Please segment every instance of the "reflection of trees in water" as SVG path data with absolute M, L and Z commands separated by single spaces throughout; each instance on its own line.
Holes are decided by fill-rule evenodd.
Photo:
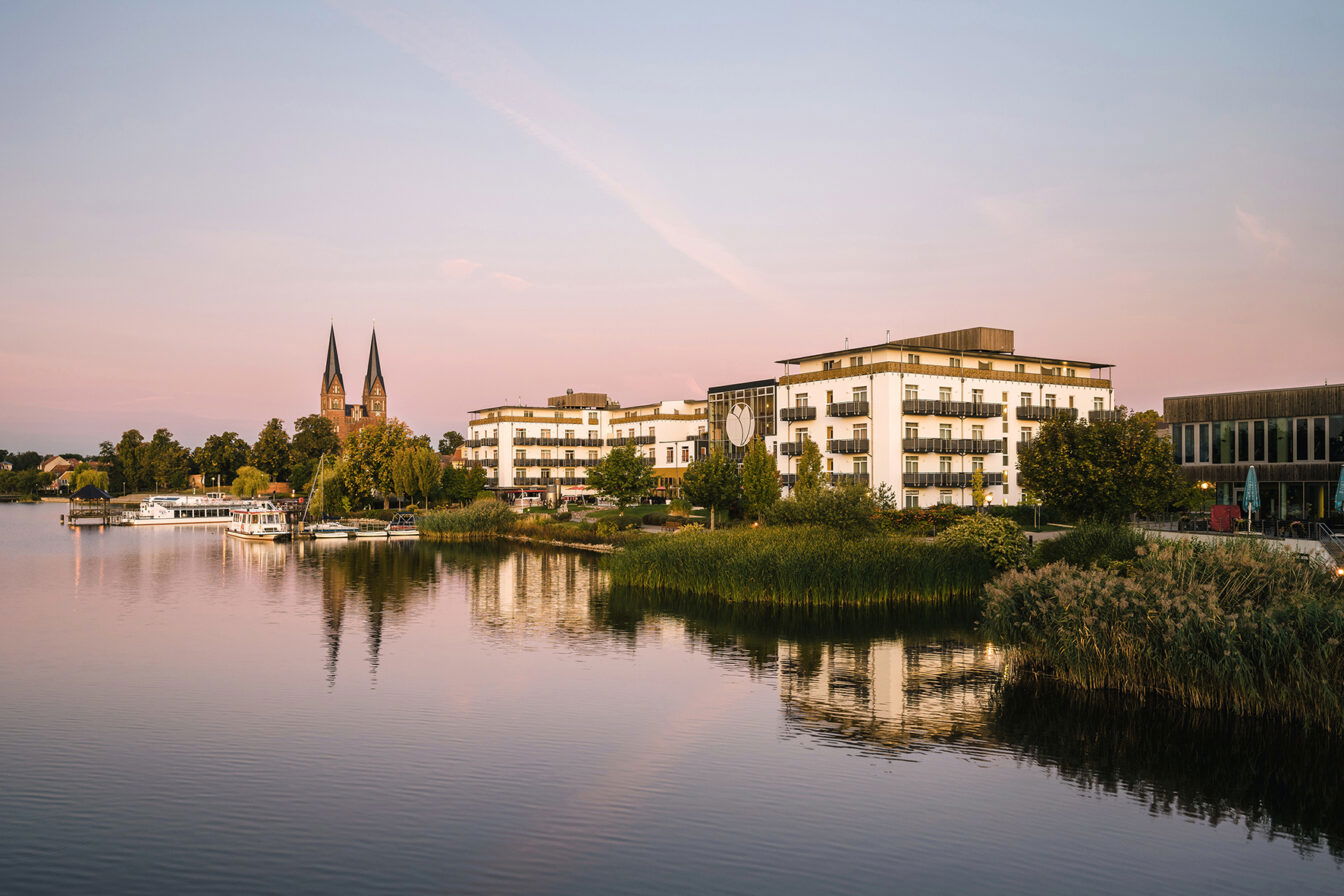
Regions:
M 1344 858 L 1344 738 L 1283 723 L 1195 711 L 1154 700 L 1142 704 L 1127 699 L 1083 695 L 1042 684 L 1005 687 L 990 711 L 987 731 L 1018 757 L 1057 771 L 1061 778 L 1082 789 L 1110 794 L 1123 793 L 1148 806 L 1151 814 L 1178 814 L 1216 824 L 1233 821 L 1267 837 L 1289 837 L 1301 853 L 1327 849 L 1338 861 Z
M 371 671 L 377 672 L 385 622 L 404 614 L 415 602 L 424 600 L 437 577 L 438 565 L 434 551 L 415 541 L 356 541 L 342 543 L 299 543 L 295 548 L 301 562 L 318 564 L 321 573 L 324 635 L 326 641 L 328 682 L 334 682 L 347 604 L 352 602 L 364 611 L 368 639 L 368 653 Z
M 473 623 L 494 637 L 524 639 L 540 636 L 557 639 L 573 646 L 611 642 L 612 634 L 594 615 L 591 597 L 605 586 L 606 577 L 594 556 L 566 550 L 504 547 L 499 545 L 466 543 L 440 545 L 441 556 L 465 581 Z

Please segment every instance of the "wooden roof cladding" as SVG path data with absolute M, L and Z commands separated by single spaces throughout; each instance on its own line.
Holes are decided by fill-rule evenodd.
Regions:
M 986 327 L 973 327 L 963 329 L 910 338 L 895 340 L 895 344 L 944 349 L 950 351 L 986 351 L 1012 354 L 1014 350 L 1014 330 Z
M 1321 416 L 1344 414 L 1344 385 L 1323 385 L 1281 389 L 1171 397 L 1163 398 L 1163 415 L 1168 423 L 1181 423 L 1265 419 L 1278 417 Z
M 1111 388 L 1111 381 L 1107 378 L 1092 376 L 1078 376 L 1072 377 L 1014 372 L 1001 370 L 983 370 L 968 367 L 954 368 L 947 366 L 904 363 L 887 361 L 855 366 L 781 376 L 778 380 L 780 386 L 848 377 L 887 373 L 926 374 L 945 377 L 1011 382 L 1020 382 L 1050 385 L 1107 388 Z

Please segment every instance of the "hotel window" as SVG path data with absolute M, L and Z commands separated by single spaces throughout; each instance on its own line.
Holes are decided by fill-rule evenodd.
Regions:
M 1044 396 L 1044 406 L 1051 408 L 1056 407 L 1057 403 L 1056 394 L 1046 393 Z
M 589 426 L 598 424 L 598 413 L 588 413 L 588 422 Z
M 534 416 L 533 411 L 529 410 L 524 410 L 521 416 L 529 418 Z
M 1305 418 L 1295 419 L 1295 429 L 1296 459 L 1300 461 L 1309 459 L 1310 445 L 1308 440 L 1309 420 Z M 1244 437 L 1241 431 L 1244 427 L 1245 423 L 1239 423 L 1239 436 Z M 1245 460 L 1244 453 L 1239 447 L 1239 460 Z
M 904 459 L 904 472 L 908 474 L 917 474 L 919 471 L 919 460 L 917 456 L 906 456 Z
M 1104 399 L 1100 397 L 1093 397 L 1093 410 L 1100 411 L 1104 409 Z
M 598 430 L 588 430 L 588 439 L 598 439 Z
M 564 471 L 564 477 L 567 479 L 572 479 L 576 478 L 576 473 L 574 469 L 570 468 L 566 468 Z
M 972 472 L 978 471 L 984 473 L 984 457 L 973 457 L 971 463 Z
M 971 396 L 972 403 L 980 404 L 984 403 L 984 389 L 972 389 Z
M 1196 455 L 1195 430 L 1193 423 L 1183 426 L 1184 452 L 1184 463 L 1194 463 Z M 1241 428 L 1240 451 L 1246 452 L 1249 446 L 1249 440 L 1245 431 L 1245 424 L 1242 423 Z
M 559 419 L 563 419 L 563 412 L 558 411 L 554 413 L 554 418 L 558 420 Z
M 918 424 L 908 422 L 904 424 L 904 437 L 907 439 L 916 439 L 919 437 L 918 428 Z
M 525 429 L 521 428 L 517 428 L 514 435 L 515 439 L 522 439 L 526 437 Z
M 1002 487 L 1003 494 L 1005 495 L 1009 494 L 1009 485 L 1006 481 Z
M 939 504 L 946 505 L 954 504 L 953 493 L 950 489 L 944 489 L 939 491 Z
M 1025 363 L 1016 363 L 1012 366 L 1015 373 L 1025 373 Z
M 1030 442 L 1033 437 L 1033 429 L 1030 427 L 1023 427 L 1021 434 L 1021 441 L 1026 442 Z
M 920 355 L 911 353 L 906 355 L 906 360 L 908 364 L 917 365 L 921 363 L 920 359 Z
M 1028 407 L 1032 406 L 1032 394 L 1028 392 L 1021 392 L 1019 398 L 1019 404 L 1023 407 Z
M 1198 436 L 1199 440 L 1198 449 L 1198 459 L 1200 463 L 1208 463 L 1210 455 L 1210 427 L 1208 423 L 1199 424 L 1198 431 Z M 1260 428 L 1259 433 L 1261 437 L 1261 454 L 1263 454 L 1263 424 L 1261 422 L 1256 424 Z M 1257 459 L 1263 459 L 1263 457 Z
M 910 385 L 908 384 L 904 386 L 904 396 L 905 400 L 918 400 L 919 397 L 917 385 Z
M 947 423 L 939 424 L 939 439 L 949 440 L 953 437 L 952 430 L 953 428 L 951 424 Z
M 673 445 L 666 448 L 666 463 L 671 464 L 673 463 L 675 458 Z
M 588 453 L 588 459 L 593 461 L 597 460 L 598 456 L 598 452 L 595 450 L 590 450 Z
M 689 461 L 689 446 L 684 446 L 684 444 L 681 448 L 681 462 L 685 463 Z
M 804 408 L 808 407 L 808 393 L 799 393 L 795 395 L 795 402 L 794 406 L 800 408 Z
M 852 438 L 856 440 L 866 440 L 868 437 L 868 428 L 867 424 L 854 424 L 852 431 Z
M 831 359 L 823 361 L 823 370 L 831 370 L 836 369 L 839 365 L 838 360 Z
M 829 473 L 834 471 L 834 459 L 827 457 L 826 460 L 826 471 Z
M 853 463 L 853 472 L 858 475 L 867 475 L 869 471 L 868 468 L 868 460 L 865 456 L 861 458 L 856 458 Z
M 655 427 L 651 426 L 650 425 L 648 433 L 648 437 L 652 439 L 656 437 L 656 431 Z
M 1313 428 L 1313 460 L 1322 461 L 1326 459 L 1326 419 L 1323 417 L 1317 417 L 1312 420 Z
M 515 461 L 522 461 L 526 458 L 525 449 L 517 449 L 515 452 Z
M 564 458 L 566 463 L 572 463 L 575 459 L 575 452 L 572 450 L 567 450 L 564 454 Z
M 945 386 L 939 388 L 939 401 L 952 401 L 952 388 Z
M 864 362 L 864 356 L 851 356 L 850 361 L 850 366 L 853 367 L 862 366 Z
M 984 429 L 983 425 L 973 425 L 971 435 L 972 439 L 979 440 L 984 440 Z
M 540 473 L 540 478 L 544 480 L 549 480 L 551 477 L 551 470 L 548 468 L 544 468 L 539 471 Z
M 652 463 L 656 461 L 656 456 L 655 454 L 656 450 L 653 446 L 648 449 L 647 459 Z
M 826 426 L 826 439 L 829 441 L 834 439 L 834 426 Z
M 1008 420 L 1004 419 L 1002 422 L 1002 429 L 1003 433 L 1007 434 L 1010 428 Z
M 953 464 L 953 458 L 950 456 L 939 456 L 939 473 L 944 473 L 944 474 L 953 472 L 952 468 Z
M 1006 467 L 1010 465 L 1010 459 L 1008 454 L 1002 454 L 1002 465 Z
M 949 358 L 949 366 L 953 368 L 962 368 L 962 359 L 957 357 Z
M 550 438 L 551 434 L 551 430 L 548 428 L 544 428 L 540 430 L 540 434 L 541 438 Z
M 1076 373 L 1075 369 L 1071 368 L 1067 368 L 1065 372 L 1065 377 L 1075 377 Z
M 551 456 L 551 452 L 548 450 L 543 450 L 540 452 L 540 456 L 543 461 L 550 460 Z
M 830 404 L 834 403 L 834 395 L 833 390 L 827 390 L 825 394 L 826 396 L 826 404 Z
M 1068 408 L 1075 408 L 1075 396 L 1071 394 L 1068 397 Z
M 852 402 L 867 402 L 868 396 L 867 387 L 854 387 L 852 394 Z
M 992 370 L 993 368 L 992 363 L 988 361 L 979 361 L 978 364 L 978 369 L 983 370 Z
M 907 509 L 918 509 L 919 505 L 919 492 L 915 490 L 906 490 L 904 496 L 904 507 Z
M 1330 462 L 1339 462 L 1344 461 L 1344 415 L 1332 415 L 1329 419 L 1328 445 Z
M 575 439 L 575 430 L 571 429 L 564 430 L 564 437 L 568 439 Z
M 795 430 L 796 440 L 800 442 L 808 441 L 810 437 L 808 428 L 805 427 Z

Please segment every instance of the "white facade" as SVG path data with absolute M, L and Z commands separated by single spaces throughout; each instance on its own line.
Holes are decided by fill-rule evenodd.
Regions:
M 561 498 L 585 496 L 593 493 L 586 483 L 588 471 L 614 448 L 632 441 L 639 453 L 648 460 L 661 485 L 679 478 L 687 463 L 697 456 L 696 437 L 705 431 L 705 401 L 696 399 L 664 401 L 622 408 L 608 403 L 604 394 L 584 396 L 560 396 L 545 406 L 509 405 L 472 411 L 465 446 L 465 462 L 483 464 L 490 472 L 489 486 L 503 491 L 524 490 L 552 494 Z M 601 398 L 585 406 L 562 406 L 554 403 L 587 398 Z
M 786 484 L 795 473 L 804 438 L 813 440 L 822 451 L 823 467 L 838 482 L 859 482 L 875 488 L 885 485 L 898 495 L 903 506 L 928 506 L 938 503 L 971 504 L 971 475 L 982 470 L 989 500 L 996 504 L 1019 504 L 1023 496 L 1015 477 L 1019 444 L 1034 437 L 1047 419 L 1102 419 L 1114 411 L 1111 381 L 1096 374 L 1108 365 L 1034 357 L 984 349 L 952 350 L 905 341 L 785 360 L 788 372 L 777 381 L 778 426 L 774 446 Z M 991 331 L 1005 336 L 999 343 L 1011 345 L 1010 331 Z M 958 334 L 937 334 L 929 340 Z

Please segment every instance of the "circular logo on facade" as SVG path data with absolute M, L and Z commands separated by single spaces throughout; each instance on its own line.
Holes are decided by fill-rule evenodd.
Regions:
M 755 429 L 755 421 L 750 407 L 743 403 L 737 403 L 730 410 L 727 415 L 724 426 L 726 439 L 733 445 L 737 447 L 745 447 L 753 436 Z

